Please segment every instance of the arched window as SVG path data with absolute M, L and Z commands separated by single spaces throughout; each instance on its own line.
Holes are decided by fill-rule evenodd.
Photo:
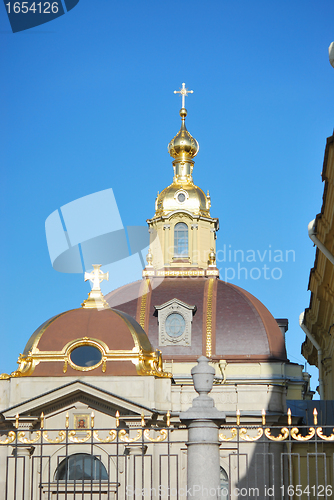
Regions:
M 220 491 L 221 489 L 220 498 L 222 500 L 228 500 L 229 498 L 229 483 L 228 476 L 224 468 L 220 466 Z
M 188 255 L 188 226 L 184 223 L 178 223 L 175 225 L 174 232 L 174 256 L 177 257 L 187 257 Z
M 64 459 L 57 468 L 55 475 L 55 481 L 92 481 L 90 480 L 104 481 L 108 480 L 108 475 L 106 469 L 100 460 L 95 456 L 80 453 L 74 454 Z

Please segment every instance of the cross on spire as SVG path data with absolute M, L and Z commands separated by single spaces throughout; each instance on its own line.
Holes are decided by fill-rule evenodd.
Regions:
M 104 280 L 109 280 L 109 273 L 104 273 L 100 270 L 101 265 L 93 265 L 94 270 L 91 273 L 85 272 L 84 279 L 85 281 L 90 280 L 93 285 L 92 290 L 101 290 L 100 287 L 100 283 Z
M 182 88 L 178 91 L 174 91 L 174 94 L 178 93 L 181 94 L 182 100 L 182 108 L 185 108 L 185 98 L 189 93 L 193 93 L 193 90 L 189 90 L 185 88 L 185 83 L 182 83 Z

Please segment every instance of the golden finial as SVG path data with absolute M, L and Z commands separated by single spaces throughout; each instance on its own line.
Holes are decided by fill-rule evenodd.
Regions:
M 288 418 L 288 425 L 290 426 L 292 424 L 291 413 L 291 409 L 289 408 L 287 412 Z
M 171 140 L 168 146 L 169 153 L 174 159 L 185 161 L 190 160 L 195 157 L 199 150 L 198 142 L 194 139 L 188 131 L 185 125 L 185 119 L 187 115 L 187 112 L 185 108 L 185 98 L 188 94 L 193 92 L 185 88 L 185 83 L 183 82 L 182 87 L 179 91 L 174 91 L 174 93 L 180 93 L 182 97 L 182 107 L 180 111 L 180 115 L 182 120 L 181 124 L 181 128 L 177 135 Z M 175 165 L 175 172 L 177 177 L 179 176 L 184 181 L 191 178 L 191 175 L 193 162 L 188 165 Z
M 262 409 L 262 424 L 263 426 L 266 425 L 266 414 L 265 409 Z
M 145 421 L 144 414 L 142 411 L 141 418 L 141 426 L 144 427 L 145 425 Z
M 170 425 L 170 412 L 169 409 L 166 415 L 166 424 L 168 428 Z
M 120 416 L 119 411 L 116 411 L 116 427 L 119 427 L 120 422 L 119 419 Z
M 42 412 L 40 416 L 40 426 L 42 430 L 44 427 L 44 413 Z
M 94 428 L 94 423 L 95 415 L 93 411 L 92 410 L 91 417 L 91 428 Z
M 317 426 L 318 424 L 318 419 L 317 417 L 318 413 L 316 408 L 314 408 L 313 413 L 314 421 L 314 425 Z
M 152 267 L 153 257 L 152 253 L 151 252 L 151 248 L 149 248 L 148 251 L 148 253 L 146 257 L 147 265 L 146 267 Z
M 65 428 L 67 428 L 68 430 L 69 426 L 69 414 L 67 411 L 66 415 L 65 424 Z
M 214 248 L 212 248 L 210 249 L 209 258 L 209 266 L 214 267 L 216 266 L 216 255 L 214 251 Z
M 18 429 L 19 425 L 19 415 L 17 412 L 15 419 L 15 428 Z
M 239 427 L 240 423 L 240 411 L 241 410 L 237 409 L 236 414 L 236 423 Z

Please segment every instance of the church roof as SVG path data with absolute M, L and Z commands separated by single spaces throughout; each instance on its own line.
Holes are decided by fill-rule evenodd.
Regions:
M 164 360 L 185 361 L 195 361 L 201 354 L 206 355 L 213 359 L 225 359 L 231 361 L 253 361 L 286 360 L 286 354 L 283 336 L 276 321 L 264 305 L 252 295 L 243 289 L 215 278 L 170 278 L 166 277 L 157 287 L 149 285 L 147 293 L 143 294 L 143 285 L 145 281 L 133 283 L 120 288 L 107 295 L 106 299 L 110 305 L 117 304 L 117 308 L 137 319 L 145 330 L 153 346 L 161 351 Z M 173 299 L 177 299 L 182 302 L 195 307 L 191 328 L 191 340 L 190 345 L 159 345 L 159 326 L 157 312 L 158 307 Z M 136 296 L 130 300 L 125 298 Z
M 27 376 L 96 376 L 113 375 L 117 376 L 146 375 L 151 375 L 159 377 L 168 377 L 169 375 L 161 370 L 161 364 L 160 353 L 154 352 L 150 342 L 145 332 L 134 318 L 123 312 L 107 307 L 100 309 L 91 307 L 84 307 L 67 311 L 55 316 L 44 323 L 32 334 L 18 360 L 19 366 L 18 370 L 12 373 L 10 377 Z M 5 373 L 1 378 L 10 378 Z

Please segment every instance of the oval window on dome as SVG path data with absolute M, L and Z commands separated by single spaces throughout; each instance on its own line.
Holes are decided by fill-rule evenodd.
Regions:
M 100 350 L 93 346 L 89 345 L 81 346 L 76 348 L 71 352 L 70 356 L 72 363 L 79 367 L 86 368 L 92 367 L 100 363 L 102 358 L 102 354 Z
M 185 193 L 181 192 L 180 192 L 177 197 L 179 202 L 182 203 L 184 202 L 186 198 Z

